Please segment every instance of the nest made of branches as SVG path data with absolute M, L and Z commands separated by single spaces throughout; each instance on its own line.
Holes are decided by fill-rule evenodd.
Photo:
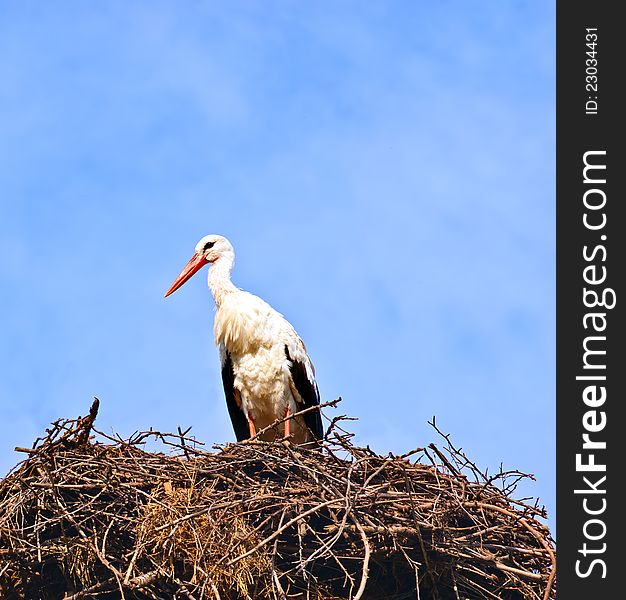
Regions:
M 57 599 L 101 598 L 150 599 L 365 599 L 546 599 L 555 597 L 555 552 L 542 507 L 511 498 L 518 480 L 527 476 L 514 470 L 487 477 L 445 438 L 442 449 L 432 444 L 401 456 L 382 456 L 356 445 L 335 419 L 319 448 L 301 448 L 285 442 L 247 441 L 206 450 L 185 431 L 167 435 L 149 430 L 122 440 L 92 429 L 98 406 L 95 402 L 88 417 L 57 421 L 27 452 L 28 458 L 0 483 L 0 594 L 2 598 Z M 164 451 L 147 451 L 146 444 L 155 440 L 165 445 Z

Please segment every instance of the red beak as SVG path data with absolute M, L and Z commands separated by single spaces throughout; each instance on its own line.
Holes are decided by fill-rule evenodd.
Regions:
M 195 253 L 186 265 L 168 290 L 165 294 L 165 298 L 178 289 L 208 262 L 202 255 Z

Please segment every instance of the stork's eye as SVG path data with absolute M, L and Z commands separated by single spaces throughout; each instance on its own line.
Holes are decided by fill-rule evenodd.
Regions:
M 212 248 L 214 246 L 215 242 L 213 241 L 209 242 L 207 242 L 204 247 L 204 251 L 205 251 Z

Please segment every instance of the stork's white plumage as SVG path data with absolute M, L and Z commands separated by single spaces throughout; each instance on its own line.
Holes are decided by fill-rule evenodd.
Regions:
M 218 235 L 207 235 L 196 244 L 195 253 L 166 293 L 166 297 L 180 287 L 205 265 L 209 265 L 208 284 L 216 303 L 214 330 L 216 343 L 219 347 L 225 396 L 233 427 L 238 441 L 250 438 L 260 430 L 285 417 L 307 408 L 319 406 L 320 400 L 313 366 L 302 341 L 291 324 L 279 313 L 259 297 L 237 288 L 229 278 L 234 264 L 234 250 L 228 239 Z M 319 410 L 310 410 L 302 415 L 286 421 L 284 431 L 294 443 L 302 444 L 321 438 L 323 433 Z M 272 440 L 278 436 L 274 428 L 261 435 L 261 439 Z

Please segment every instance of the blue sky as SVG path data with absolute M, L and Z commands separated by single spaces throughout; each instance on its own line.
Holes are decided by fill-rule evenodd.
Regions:
M 213 303 L 202 274 L 165 301 L 162 295 L 205 233 L 229 236 L 237 253 L 234 283 L 265 298 L 295 325 L 314 359 L 323 400 L 343 396 L 341 411 L 356 417 L 357 441 L 382 452 L 402 452 L 438 439 L 426 422 L 433 417 L 474 460 L 493 471 L 501 465 L 534 473 L 539 480 L 520 493 L 537 495 L 554 511 L 555 340 L 555 224 L 554 5 L 546 2 L 105 2 L 0 2 L 0 274 L 3 291 L 0 301 L 0 470 L 3 474 L 20 458 L 12 447 L 29 444 L 55 418 L 85 413 L 94 394 L 102 400 L 98 427 L 126 435 L 149 426 L 167 430 L 192 425 L 196 436 L 211 443 L 232 440 L 212 334 Z

